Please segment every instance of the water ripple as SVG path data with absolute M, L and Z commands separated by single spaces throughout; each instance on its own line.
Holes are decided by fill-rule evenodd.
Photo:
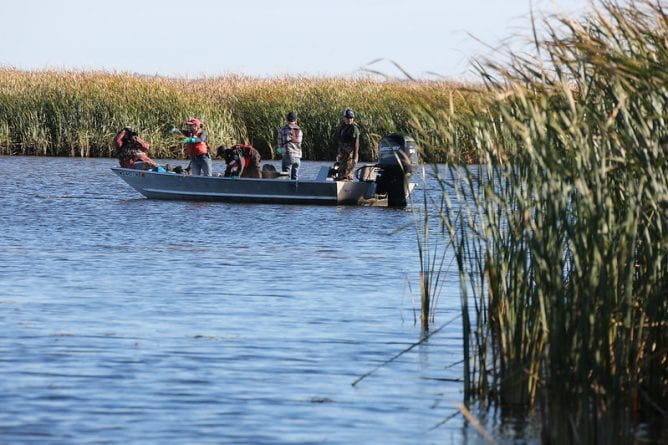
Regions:
M 410 444 L 416 443 L 459 443 L 466 434 L 460 422 L 449 422 L 431 429 L 450 414 L 461 397 L 460 327 L 454 325 L 352 387 L 352 381 L 420 339 L 405 283 L 418 290 L 419 265 L 413 230 L 395 231 L 413 222 L 410 210 L 153 201 L 142 198 L 110 172 L 114 159 L 11 158 L 0 158 L 6 175 L 1 186 L 5 211 L 0 216 L 0 324 L 0 442 L 16 444 L 47 443 L 349 444 L 354 443 Z M 439 307 L 441 319 L 450 319 L 460 304 L 455 274 L 445 274 L 446 283 Z M 314 174 L 322 164 L 304 162 L 303 175 Z M 216 160 L 214 170 L 223 168 Z

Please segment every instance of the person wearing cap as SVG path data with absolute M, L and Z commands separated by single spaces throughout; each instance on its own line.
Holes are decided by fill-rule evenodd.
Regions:
M 301 146 L 303 138 L 303 133 L 299 126 L 296 124 L 297 116 L 295 112 L 291 111 L 286 115 L 287 124 L 278 130 L 278 147 L 276 151 L 282 155 L 282 171 L 289 173 L 291 180 L 298 180 L 298 172 L 302 155 L 302 151 Z
M 157 164 L 148 157 L 149 144 L 138 136 L 138 134 L 130 127 L 125 127 L 114 136 L 113 145 L 116 150 L 120 166 L 124 168 L 148 170 L 158 168 Z
M 337 133 L 338 143 L 337 162 L 339 167 L 336 180 L 343 181 L 352 181 L 353 177 L 353 172 L 355 165 L 358 161 L 359 153 L 359 149 L 360 129 L 354 121 L 355 114 L 352 109 L 346 108 L 343 113 L 344 121 L 338 129 Z
M 212 176 L 212 162 L 209 150 L 207 135 L 202 122 L 196 118 L 190 118 L 186 123 L 188 129 L 180 130 L 173 127 L 172 133 L 181 135 L 186 137 L 181 141 L 184 146 L 186 153 L 190 159 L 190 163 L 189 167 L 192 175 Z

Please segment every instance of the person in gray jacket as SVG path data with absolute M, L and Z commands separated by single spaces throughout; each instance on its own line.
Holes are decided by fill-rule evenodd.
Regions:
M 277 152 L 282 154 L 282 171 L 290 174 L 290 179 L 294 180 L 298 180 L 298 172 L 300 165 L 300 160 L 302 156 L 301 144 L 303 139 L 303 132 L 297 124 L 297 116 L 295 112 L 289 112 L 287 115 L 288 124 L 278 130 L 278 147 Z

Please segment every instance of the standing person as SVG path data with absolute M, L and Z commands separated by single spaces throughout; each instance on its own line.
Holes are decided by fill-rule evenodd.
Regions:
M 209 150 L 207 132 L 203 129 L 204 125 L 198 118 L 191 118 L 186 123 L 188 128 L 184 130 L 173 128 L 171 133 L 180 134 L 187 137 L 181 141 L 190 160 L 191 175 L 195 175 L 212 176 L 212 162 Z
M 303 138 L 303 132 L 296 123 L 297 117 L 296 113 L 291 111 L 287 115 L 287 124 L 278 131 L 278 148 L 277 152 L 282 153 L 282 171 L 290 173 L 290 179 L 294 180 L 298 180 L 298 172 L 300 165 L 300 161 L 302 154 L 301 145 Z
M 338 144 L 337 160 L 339 167 L 336 180 L 343 181 L 352 181 L 353 177 L 353 169 L 358 161 L 360 132 L 359 128 L 354 121 L 355 116 L 352 109 L 346 108 L 343 113 L 344 122 L 342 123 L 337 132 Z
M 157 164 L 148 157 L 147 153 L 149 149 L 149 144 L 138 136 L 138 134 L 130 127 L 125 127 L 116 134 L 113 141 L 113 145 L 116 150 L 120 166 L 124 168 L 147 170 L 157 168 Z

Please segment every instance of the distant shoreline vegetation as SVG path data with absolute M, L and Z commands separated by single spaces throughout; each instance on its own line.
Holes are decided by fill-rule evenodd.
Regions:
M 376 159 L 377 142 L 384 134 L 395 131 L 413 134 L 429 121 L 424 108 L 464 108 L 468 106 L 468 96 L 482 90 L 476 86 L 440 81 L 375 80 L 370 78 L 338 78 L 292 77 L 255 78 L 236 75 L 197 79 L 175 78 L 97 71 L 27 71 L 0 67 L 0 155 L 70 156 L 75 157 L 114 157 L 111 139 L 124 126 L 133 126 L 151 145 L 153 158 L 179 158 L 183 156 L 181 145 L 167 132 L 171 127 L 181 125 L 188 117 L 197 116 L 205 122 L 213 148 L 240 142 L 253 144 L 266 160 L 274 157 L 276 130 L 283 125 L 287 111 L 296 111 L 305 134 L 304 160 L 333 160 L 336 155 L 335 129 L 340 123 L 341 111 L 348 106 L 355 110 L 362 130 L 361 159 L 369 161 Z M 422 147 L 428 158 L 436 161 L 455 156 L 468 161 L 471 155 L 459 146 L 458 153 L 445 153 L 442 147 L 426 145 Z

